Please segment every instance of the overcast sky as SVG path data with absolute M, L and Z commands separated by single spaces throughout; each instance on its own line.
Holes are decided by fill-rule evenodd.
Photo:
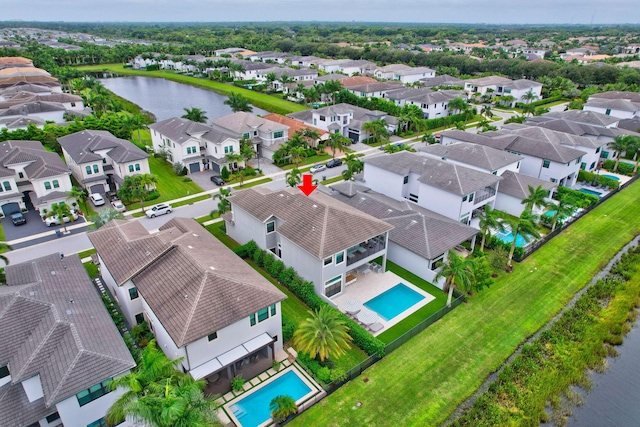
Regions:
M 352 21 L 450 23 L 494 23 L 537 24 L 541 23 L 608 24 L 640 23 L 640 5 L 638 0 L 410 0 L 171 0 L 0 0 L 0 20 L 57 21 L 193 22 L 244 21 Z

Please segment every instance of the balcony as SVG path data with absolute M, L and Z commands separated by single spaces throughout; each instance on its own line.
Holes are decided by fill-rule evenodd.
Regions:
M 474 206 L 479 204 L 484 201 L 496 195 L 496 191 L 494 188 L 490 187 L 485 187 L 484 189 L 477 192 L 476 193 L 475 201 Z
M 362 260 L 371 256 L 385 249 L 385 238 L 383 234 L 367 241 L 363 242 L 358 245 L 353 246 L 347 249 L 347 265 L 351 265 Z

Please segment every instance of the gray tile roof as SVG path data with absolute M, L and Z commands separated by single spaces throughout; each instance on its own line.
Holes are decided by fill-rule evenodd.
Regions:
M 467 142 L 461 142 L 456 144 L 446 145 L 435 144 L 419 148 L 419 151 L 428 155 L 438 157 L 444 160 L 450 159 L 481 168 L 491 172 L 498 169 L 515 163 L 523 159 L 523 157 L 505 151 Z
M 573 146 L 580 145 L 586 147 L 594 148 L 606 145 L 610 139 L 595 139 L 601 136 L 612 138 L 622 133 L 621 129 L 599 127 L 578 123 L 571 121 L 560 119 L 547 118 L 546 120 L 535 120 L 538 118 L 532 118 L 532 120 L 527 120 L 526 125 L 538 126 L 555 131 L 562 132 L 578 136 L 579 138 L 575 139 L 573 144 L 567 144 Z M 587 135 L 594 136 L 595 138 L 588 138 Z
M 635 102 L 628 99 L 619 99 L 597 98 L 590 97 L 584 107 L 589 107 L 605 109 L 617 110 L 622 111 L 633 112 L 640 111 L 640 102 Z
M 360 107 L 344 103 L 332 105 L 313 110 L 306 110 L 299 112 L 289 114 L 286 116 L 311 124 L 313 113 L 328 116 L 339 114 L 352 114 L 349 124 L 349 128 L 361 129 L 362 124 L 366 122 L 380 119 L 384 119 L 388 125 L 397 125 L 397 118 L 381 111 L 375 110 L 370 110 Z
M 149 125 L 149 129 L 154 130 L 175 142 L 181 144 L 194 137 L 198 137 L 210 131 L 212 129 L 205 124 L 196 122 L 183 118 L 176 117 L 160 121 L 156 123 Z M 232 135 L 227 136 L 232 138 Z
M 591 141 L 587 138 L 577 136 L 540 127 L 517 124 L 509 124 L 504 126 L 499 132 L 490 132 L 493 134 L 508 134 L 515 135 L 516 139 L 509 145 L 509 150 L 525 154 L 530 154 L 537 157 L 551 160 L 562 163 L 567 163 L 577 159 L 585 154 L 583 151 L 571 148 L 573 146 L 587 144 L 586 146 L 593 146 Z
M 0 111 L 0 117 L 19 115 L 35 114 L 47 112 L 66 111 L 66 108 L 61 104 L 56 102 L 34 101 L 35 102 L 30 102 L 12 106 Z
M 29 179 L 34 179 L 71 174 L 70 170 L 57 154 L 52 152 L 46 151 L 39 141 L 8 140 L 0 143 L 0 164 L 5 167 L 18 164 L 29 163 L 24 169 Z
M 215 332 L 287 297 L 191 218 L 174 218 L 159 228 L 159 233 L 151 234 L 137 221 L 114 220 L 89 235 L 101 258 L 111 273 L 120 277 L 120 284 L 127 275 L 133 282 L 178 347 L 182 346 Z
M 407 201 L 397 201 L 381 194 L 371 191 L 366 187 L 360 186 L 356 189 L 348 183 L 342 183 L 331 186 L 336 191 L 331 195 L 338 200 L 395 226 L 389 233 L 390 241 L 415 253 L 426 259 L 434 259 L 477 234 L 478 230 L 426 209 Z
M 634 132 L 640 132 L 640 117 L 634 117 L 636 118 L 628 119 L 620 119 L 618 126 L 619 129 L 628 130 Z
M 436 160 L 420 154 L 403 151 L 392 154 L 386 154 L 373 157 L 364 160 L 365 168 L 370 165 L 404 176 L 414 173 L 419 175 L 418 181 L 453 194 L 462 196 L 495 184 L 502 179 L 498 176 L 441 160 Z
M 390 81 L 391 82 L 385 82 L 373 83 L 355 86 L 349 87 L 349 91 L 370 93 L 372 92 L 387 91 L 404 87 L 403 83 Z
M 77 255 L 62 258 L 56 253 L 27 262 L 6 267 L 7 286 L 0 287 L 0 340 L 3 344 L 0 348 L 0 365 L 8 363 L 12 378 L 11 388 L 23 388 L 18 383 L 39 374 L 44 394 L 43 405 L 49 407 L 96 384 L 133 368 L 135 364 Z M 12 422 L 3 422 L 9 407 L 21 401 L 20 393 L 6 391 L 3 386 L 0 390 L 0 425 L 17 425 Z M 41 414 L 40 409 L 27 405 L 25 411 Z
M 103 157 L 95 151 L 108 150 L 106 154 L 118 163 L 123 163 L 146 159 L 150 156 L 147 153 L 129 141 L 117 138 L 108 131 L 94 130 L 85 130 L 59 138 L 58 141 L 62 147 L 77 164 L 82 164 L 90 162 L 101 161 Z
M 445 74 L 445 75 L 436 76 L 432 78 L 421 79 L 420 82 L 424 84 L 425 87 L 444 86 L 458 86 L 463 87 L 465 82 L 461 79 L 454 77 Z
M 287 130 L 289 126 L 267 120 L 250 113 L 244 112 L 238 112 L 219 117 L 212 120 L 212 125 L 217 128 L 225 129 L 232 132 L 237 135 L 256 130 L 267 132 L 282 131 Z
M 538 178 L 510 171 L 506 171 L 501 175 L 504 181 L 501 181 L 498 192 L 513 196 L 519 199 L 523 199 L 529 196 L 529 186 L 536 188 L 541 185 L 546 190 L 550 190 L 556 186 L 553 183 L 539 179 Z
M 393 100 L 403 100 L 406 102 L 412 101 L 418 103 L 430 105 L 428 104 L 447 103 L 456 98 L 461 98 L 465 96 L 464 91 L 452 90 L 448 90 L 434 91 L 430 88 L 402 88 L 386 92 L 386 98 Z
M 598 93 L 590 95 L 590 99 L 594 98 L 595 99 L 625 99 L 629 100 L 633 102 L 640 102 L 640 93 L 636 92 L 622 91 L 609 91 L 607 92 Z
M 47 407 L 44 402 L 44 398 L 40 398 L 30 403 L 22 385 L 13 385 L 9 383 L 0 388 L 0 425 L 7 426 L 16 426 L 21 427 L 28 426 L 37 421 L 56 412 L 55 408 Z
M 263 223 L 275 216 L 284 222 L 278 229 L 278 233 L 290 240 L 315 257 L 321 259 L 381 234 L 394 228 L 388 224 L 336 200 L 318 191 L 307 197 L 297 189 L 289 188 L 279 191 L 269 192 L 252 188 L 234 193 L 229 199 L 233 208 L 239 207 Z
M 533 118 L 541 117 L 542 118 L 556 118 L 583 124 L 601 127 L 610 126 L 620 121 L 620 119 L 612 116 L 592 111 L 584 110 L 568 110 L 566 111 L 550 112 L 540 116 L 534 116 Z

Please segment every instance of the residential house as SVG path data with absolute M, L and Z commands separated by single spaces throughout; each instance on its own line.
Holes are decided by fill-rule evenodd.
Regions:
M 238 168 L 238 162 L 229 162 L 225 155 L 240 152 L 239 138 L 235 132 L 181 118 L 171 118 L 149 125 L 154 153 L 165 153 L 167 161 L 173 164 L 178 163 L 183 164 L 191 174 L 205 170 L 212 170 L 218 174 L 225 165 L 228 170 L 234 170 Z
M 546 202 L 551 202 L 553 193 L 556 187 L 556 184 L 530 176 L 507 170 L 501 176 L 503 179 L 500 184 L 495 204 L 495 209 L 505 212 L 516 217 L 520 216 L 526 206 L 522 201 L 530 196 L 530 188 L 537 189 L 539 186 L 549 193 Z M 532 207 L 533 214 L 540 215 L 544 212 L 544 208 L 538 207 Z
M 0 286 L 0 343 L 0 426 L 104 426 L 106 412 L 124 391 L 109 391 L 108 386 L 113 379 L 126 374 L 136 365 L 78 256 L 65 256 L 55 253 L 20 264 L 5 266 L 6 286 Z M 131 425 L 127 421 L 122 426 Z
M 426 44 L 422 44 L 415 46 L 417 47 L 423 51 L 426 52 L 439 51 L 443 51 L 443 47 L 442 46 L 428 43 Z
M 18 129 L 28 129 L 29 125 L 32 125 L 38 128 L 42 129 L 46 123 L 43 119 L 36 117 L 21 117 L 19 118 L 10 118 L 0 119 L 0 130 L 6 128 L 11 131 Z
M 352 93 L 356 95 L 361 97 L 365 97 L 384 98 L 386 93 L 389 91 L 397 89 L 404 88 L 404 85 L 400 82 L 377 82 L 362 85 L 354 86 L 349 87 L 347 90 Z
M 230 389 L 230 381 L 239 374 L 248 380 L 271 367 L 275 354 L 282 349 L 282 330 L 281 301 L 287 297 L 194 220 L 185 218 L 173 218 L 151 235 L 139 221 L 114 220 L 88 235 L 96 249 L 104 282 L 116 298 L 129 322 L 133 324 L 146 321 L 156 338 L 158 345 L 170 359 L 182 358 L 178 367 L 196 379 L 207 378 L 209 391 L 224 393 Z
M 249 55 L 248 58 L 252 61 L 264 62 L 282 64 L 288 63 L 290 59 L 294 56 L 285 52 L 278 52 L 267 51 L 263 52 L 260 52 Z
M 301 83 L 306 81 L 311 82 L 315 80 L 318 76 L 317 70 L 308 68 L 304 69 L 299 69 L 275 67 L 259 70 L 256 74 L 256 79 L 261 82 L 267 82 L 269 73 L 270 74 L 274 75 L 276 80 L 270 83 L 273 90 L 280 91 L 284 90 L 281 80 L 285 76 L 297 83 Z
M 68 203 L 69 193 L 72 187 L 70 178 L 71 172 L 57 154 L 46 150 L 39 141 L 22 141 L 10 140 L 0 143 L 0 207 L 5 215 L 27 209 L 26 201 L 30 199 L 35 209 L 43 213 L 53 205 L 63 202 Z
M 450 115 L 448 105 L 451 100 L 464 97 L 464 92 L 456 90 L 446 90 L 434 91 L 429 88 L 404 88 L 387 91 L 384 95 L 384 98 L 391 101 L 400 106 L 409 105 L 415 105 L 421 108 L 424 119 L 431 119 L 443 117 Z
M 263 148 L 267 148 L 280 143 L 286 142 L 289 138 L 289 129 L 286 125 L 268 120 L 246 112 L 238 112 L 217 118 L 211 121 L 212 127 L 230 132 L 238 139 L 247 138 L 251 140 L 258 156 L 259 157 L 266 155 L 266 150 L 263 154 Z
M 270 251 L 288 267 L 294 268 L 303 279 L 313 282 L 315 291 L 320 297 L 331 303 L 331 298 L 342 293 L 345 289 L 349 273 L 381 256 L 385 266 L 387 255 L 388 233 L 394 227 L 384 222 L 317 191 L 307 197 L 294 187 L 276 191 L 255 187 L 232 194 L 228 199 L 233 210 L 223 215 L 227 234 L 236 241 L 243 244 L 253 239 L 260 248 Z
M 358 86 L 366 84 L 379 83 L 375 78 L 364 76 L 355 76 L 351 77 L 340 74 L 328 74 L 326 75 L 320 76 L 314 80 L 314 84 L 323 84 L 327 81 L 339 81 L 342 86 L 347 89 L 351 87 Z
M 435 277 L 443 264 L 447 262 L 449 251 L 454 250 L 464 242 L 470 241 L 473 247 L 478 230 L 405 200 L 396 200 L 374 191 L 359 183 L 349 181 L 331 185 L 331 195 L 338 200 L 374 217 L 395 226 L 389 232 L 387 252 L 388 259 L 420 277 L 442 288 L 444 284 L 444 279 L 436 281 Z
M 640 44 L 636 43 L 632 43 L 627 46 L 623 47 L 622 49 L 624 53 L 633 55 L 636 54 L 640 53 Z
M 470 97 L 477 94 L 481 96 L 488 94 L 492 96 L 512 96 L 514 99 L 511 104 L 513 107 L 518 102 L 522 102 L 526 103 L 531 102 L 524 97 L 529 92 L 536 96 L 534 100 L 542 99 L 541 91 L 543 84 L 525 79 L 513 80 L 498 76 L 489 76 L 465 81 L 464 89 Z
M 340 60 L 327 61 L 318 65 L 319 69 L 327 73 L 341 73 L 351 77 L 354 73 L 365 74 L 366 70 L 375 68 L 378 66 L 370 61 L 362 60 L 338 59 Z
M 62 104 L 62 105 L 67 111 L 71 110 L 82 111 L 84 108 L 84 104 L 83 100 L 80 96 L 64 93 L 34 93 L 23 90 L 22 91 L 10 93 L 5 93 L 0 96 L 0 110 L 2 110 L 14 106 L 26 104 L 34 102 L 42 101 Z
M 628 119 L 636 117 L 640 117 L 640 94 L 633 92 L 610 91 L 591 95 L 583 108 L 584 110 L 591 111 L 613 116 L 622 119 Z
M 61 123 L 65 122 L 64 114 L 68 111 L 63 104 L 57 102 L 41 101 L 28 101 L 26 102 L 0 109 L 0 120 L 7 119 L 14 119 L 29 117 L 34 117 L 46 121 L 50 121 L 56 123 Z
M 231 47 L 230 48 L 220 49 L 214 51 L 214 55 L 217 57 L 221 57 L 241 55 L 244 56 L 254 54 L 256 53 L 243 48 Z
M 622 119 L 618 122 L 618 126 L 617 127 L 622 130 L 632 131 L 633 132 L 640 133 L 640 117 L 633 117 L 635 118 L 627 119 Z
M 149 155 L 134 144 L 127 140 L 117 138 L 108 131 L 92 130 L 84 130 L 58 139 L 65 160 L 76 180 L 91 193 L 104 193 L 110 191 L 117 191 L 121 186 L 125 177 L 130 176 L 150 173 L 148 159 Z
M 244 60 L 235 59 L 230 61 L 234 63 L 242 66 L 242 69 L 237 71 L 232 71 L 232 73 L 234 80 L 258 80 L 258 75 L 261 74 L 265 70 L 273 68 L 272 64 L 264 64 L 266 63 L 248 61 Z
M 0 100 L 6 100 L 11 98 L 15 94 L 21 92 L 26 92 L 39 95 L 46 95 L 52 93 L 52 88 L 47 86 L 32 84 L 24 83 L 26 84 L 17 84 L 11 87 L 1 90 L 0 91 Z
M 13 67 L 33 67 L 33 62 L 31 59 L 22 57 L 0 57 L 0 70 L 3 69 Z
M 377 156 L 365 159 L 363 179 L 368 187 L 395 200 L 407 199 L 421 206 L 459 222 L 469 225 L 475 211 L 487 204 L 493 206 L 501 177 L 450 162 L 432 158 L 416 153 L 403 151 L 396 153 Z
M 385 66 L 376 68 L 372 71 L 372 75 L 379 79 L 390 80 L 394 79 L 394 73 L 397 71 L 408 70 L 414 68 L 410 66 L 403 64 L 390 64 Z
M 520 49 L 520 52 L 525 55 L 533 55 L 537 58 L 540 59 L 544 59 L 547 52 L 550 52 L 550 50 L 543 47 L 525 47 Z
M 295 133 L 307 130 L 314 130 L 321 136 L 316 140 L 309 140 L 309 145 L 313 147 L 317 147 L 319 143 L 328 139 L 329 137 L 329 132 L 316 127 L 310 126 L 299 120 L 275 113 L 271 113 L 262 117 L 266 120 L 288 126 L 288 131 L 289 137 L 292 137 Z M 273 151 L 275 145 L 268 147 L 262 147 Z
M 417 67 L 409 69 L 395 71 L 393 75 L 393 80 L 397 80 L 405 84 L 411 84 L 423 79 L 435 77 L 435 70 L 425 67 Z
M 427 88 L 438 87 L 464 87 L 465 81 L 445 74 L 436 77 L 420 79 L 419 82 L 423 84 L 423 86 Z
M 314 127 L 319 128 L 330 133 L 339 133 L 355 142 L 359 142 L 371 136 L 363 128 L 364 123 L 376 120 L 384 120 L 387 124 L 387 130 L 391 133 L 395 132 L 398 123 L 396 118 L 382 111 L 370 110 L 344 103 L 333 105 L 313 110 L 307 110 L 289 114 L 288 117 L 294 118 Z

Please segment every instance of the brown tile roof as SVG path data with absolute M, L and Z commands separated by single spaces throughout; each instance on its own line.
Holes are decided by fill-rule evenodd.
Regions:
M 21 57 L 0 57 L 0 64 L 32 64 L 32 60 L 27 58 Z
M 275 113 L 269 113 L 271 114 L 264 115 L 263 118 L 270 121 L 285 125 L 289 127 L 289 137 L 293 136 L 297 131 L 302 131 L 306 129 L 310 129 L 319 132 L 320 136 L 322 136 L 329 133 L 327 131 L 308 125 L 301 121 L 285 116 Z
M 275 192 L 252 189 L 237 192 L 228 198 L 233 208 L 237 207 L 246 211 L 263 223 L 275 216 L 284 222 L 278 228 L 278 233 L 290 240 L 315 257 L 321 259 L 393 229 L 391 225 L 334 199 L 318 191 L 307 197 L 297 189 L 290 188 Z

